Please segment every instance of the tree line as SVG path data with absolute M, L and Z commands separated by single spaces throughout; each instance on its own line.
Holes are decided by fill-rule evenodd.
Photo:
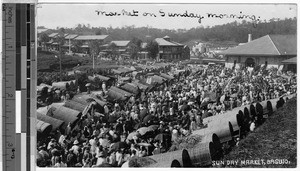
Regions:
M 260 21 L 257 25 L 257 27 L 253 27 L 253 24 L 244 20 L 240 23 L 237 21 L 221 25 L 217 25 L 212 27 L 206 27 L 200 26 L 196 28 L 186 29 L 171 29 L 163 29 L 144 27 L 127 26 L 120 28 L 119 27 L 115 28 L 109 27 L 107 28 L 99 26 L 100 27 L 92 27 L 89 25 L 79 24 L 74 28 L 65 28 L 65 32 L 75 34 L 97 34 L 110 35 L 112 40 L 130 40 L 134 37 L 143 41 L 144 42 L 168 35 L 172 40 L 177 42 L 184 43 L 192 40 L 211 41 L 233 41 L 239 43 L 247 42 L 247 34 L 252 34 L 253 39 L 261 37 L 268 34 L 296 34 L 297 28 L 297 17 L 293 18 L 287 18 L 283 20 L 277 19 L 271 19 L 268 21 Z M 60 28 L 49 31 L 51 32 L 57 32 Z

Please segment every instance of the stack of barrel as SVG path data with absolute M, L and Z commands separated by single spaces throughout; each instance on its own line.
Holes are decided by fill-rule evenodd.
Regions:
M 223 153 L 222 150 L 222 144 L 227 143 L 231 141 L 236 137 L 240 137 L 242 133 L 249 131 L 249 123 L 253 118 L 259 123 L 257 124 L 262 124 L 266 120 L 268 116 L 272 115 L 278 108 L 282 107 L 287 100 L 297 96 L 293 93 L 292 95 L 284 96 L 276 99 L 268 100 L 256 103 L 249 105 L 239 107 L 220 115 L 210 116 L 212 117 L 205 118 L 203 122 L 208 124 L 208 127 L 203 129 L 197 130 L 193 132 L 193 135 L 199 135 L 203 136 L 202 141 L 193 148 L 189 149 L 184 149 L 160 154 L 149 156 L 147 156 L 157 162 L 144 167 L 207 167 L 211 166 L 213 161 L 222 158 Z

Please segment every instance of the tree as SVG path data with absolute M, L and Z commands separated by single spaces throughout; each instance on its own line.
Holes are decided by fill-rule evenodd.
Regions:
M 90 40 L 88 47 L 89 45 L 90 50 L 90 54 L 93 60 L 93 70 L 95 67 L 95 61 L 94 61 L 96 56 L 97 58 L 101 50 L 100 48 L 101 44 L 102 43 L 96 40 L 92 40 L 91 42 Z
M 101 29 L 97 29 L 95 33 L 95 35 L 101 35 L 102 33 L 101 34 Z
M 109 56 L 110 54 L 113 60 L 116 56 L 117 54 L 117 45 L 115 43 L 111 43 L 108 47 L 109 51 L 110 51 Z
M 183 49 L 183 51 L 182 56 L 183 54 L 182 58 L 185 59 L 190 59 L 190 48 L 187 46 L 186 45 Z
M 58 34 L 57 41 L 60 46 L 64 45 L 65 41 L 65 29 L 64 28 L 60 28 L 58 32 Z
M 137 59 L 138 55 L 139 51 L 140 53 L 141 48 L 142 40 L 138 39 L 139 38 L 134 37 L 131 41 L 129 45 L 129 51 L 132 59 Z
M 63 50 L 63 48 L 62 48 L 64 44 L 65 40 L 65 32 L 64 28 L 60 28 L 58 34 L 57 40 L 59 48 L 59 54 L 60 58 L 59 56 L 60 64 L 60 81 L 62 81 L 62 57 L 64 53 Z
M 155 59 L 159 51 L 158 44 L 156 41 L 150 41 L 147 45 L 146 49 L 147 49 L 148 54 L 150 58 Z
M 79 40 L 77 40 L 73 42 L 73 44 L 74 52 L 79 53 L 80 53 L 80 49 L 83 44 L 83 42 Z
M 40 38 L 40 42 L 42 43 L 42 47 L 45 47 L 46 42 L 49 42 L 50 40 L 49 36 L 45 33 L 41 33 Z

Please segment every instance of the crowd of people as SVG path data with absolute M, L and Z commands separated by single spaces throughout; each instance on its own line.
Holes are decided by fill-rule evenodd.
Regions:
M 96 107 L 91 109 L 86 115 L 82 116 L 80 120 L 74 128 L 69 125 L 66 130 L 58 130 L 47 137 L 42 139 L 38 139 L 37 146 L 37 165 L 41 167 L 120 167 L 131 158 L 136 157 L 142 157 L 167 152 L 173 149 L 176 141 L 182 137 L 190 135 L 192 131 L 205 127 L 202 122 L 203 118 L 224 113 L 236 107 L 279 97 L 285 94 L 292 94 L 296 92 L 296 74 L 289 72 L 283 73 L 275 69 L 266 69 L 262 67 L 258 69 L 248 68 L 228 68 L 218 65 L 211 65 L 198 67 L 185 66 L 184 71 L 174 76 L 174 79 L 158 86 L 150 92 L 142 92 L 136 97 L 132 96 L 126 102 L 119 102 L 115 101 L 103 106 L 103 113 L 99 113 Z M 255 118 L 251 118 L 251 122 L 255 123 Z M 108 91 L 103 91 L 103 98 Z

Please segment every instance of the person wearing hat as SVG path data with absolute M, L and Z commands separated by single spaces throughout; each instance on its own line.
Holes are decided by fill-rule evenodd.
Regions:
M 39 149 L 38 153 L 41 154 L 42 158 L 46 161 L 48 160 L 50 156 L 48 152 L 46 150 L 45 146 L 41 146 L 37 149 Z
M 152 152 L 153 155 L 158 154 L 162 153 L 161 152 L 161 145 L 159 141 L 160 140 L 155 140 L 154 145 L 155 148 Z
M 100 150 L 97 156 L 97 159 L 96 166 L 98 166 L 106 162 L 106 158 L 105 157 L 103 149 L 101 152 Z
M 124 129 L 123 131 L 123 125 L 124 117 L 122 116 L 117 120 L 117 124 L 115 126 L 116 133 L 120 134 L 123 133 Z
M 71 127 L 71 123 L 69 122 L 66 129 L 66 135 L 70 135 L 71 133 L 72 128 Z
M 48 143 L 47 150 L 49 150 L 55 145 L 56 141 L 54 138 L 51 138 L 50 142 Z
M 96 153 L 97 141 L 98 143 L 97 138 L 96 136 L 92 136 L 90 140 L 89 139 L 90 151 L 91 155 L 92 154 Z
M 70 167 L 74 167 L 77 162 L 77 158 L 75 154 L 73 153 L 73 149 L 69 149 L 69 151 L 67 157 L 67 166 Z
M 65 138 L 66 140 L 66 135 L 62 134 L 61 134 L 59 138 L 58 143 L 62 146 L 64 143 Z
M 79 152 L 80 147 L 79 146 L 79 142 L 77 139 L 73 142 L 73 146 L 70 148 L 72 149 L 74 154 L 77 155 Z

